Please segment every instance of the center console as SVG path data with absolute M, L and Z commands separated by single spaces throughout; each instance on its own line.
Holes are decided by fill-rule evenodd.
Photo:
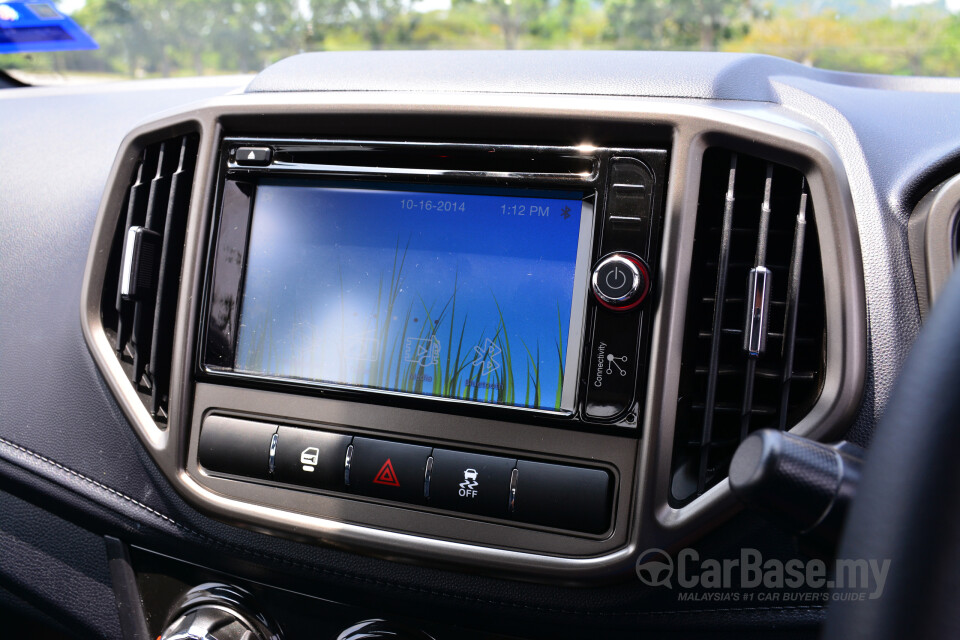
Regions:
M 270 534 L 396 560 L 530 580 L 580 584 L 629 576 L 641 551 L 689 542 L 736 511 L 723 466 L 740 433 L 776 421 L 797 434 L 817 438 L 839 432 L 857 406 L 863 325 L 857 253 L 853 220 L 835 153 L 821 138 L 790 124 L 706 105 L 591 98 L 534 98 L 419 95 L 400 105 L 394 96 L 284 94 L 226 96 L 141 125 L 124 141 L 103 200 L 84 284 L 82 321 L 91 352 L 140 439 L 179 494 L 205 515 Z M 754 301 L 771 313 L 768 352 L 751 355 L 743 344 L 744 285 L 752 265 L 771 171 L 776 177 L 770 260 L 774 288 Z M 787 281 L 802 256 L 789 248 L 807 227 L 808 254 L 798 306 L 803 329 L 791 332 Z M 797 367 L 780 357 L 786 343 L 802 345 Z M 798 218 L 796 198 L 809 197 L 809 212 Z M 715 286 L 729 267 L 729 290 Z
M 622 496 L 630 496 L 632 456 L 609 455 L 637 436 L 647 370 L 650 317 L 659 244 L 667 153 L 662 149 L 641 149 L 226 137 L 221 146 L 197 353 L 198 391 L 189 464 L 199 482 L 261 502 L 290 505 L 351 523 L 388 527 L 403 516 L 402 531 L 428 531 L 491 545 L 560 551 L 611 539 Z

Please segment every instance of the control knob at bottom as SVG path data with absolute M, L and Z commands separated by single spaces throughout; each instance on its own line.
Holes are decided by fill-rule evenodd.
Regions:
M 207 583 L 195 587 L 185 594 L 171 610 L 170 620 L 158 640 L 283 640 L 279 627 L 254 607 L 251 594 L 237 587 L 216 583 Z

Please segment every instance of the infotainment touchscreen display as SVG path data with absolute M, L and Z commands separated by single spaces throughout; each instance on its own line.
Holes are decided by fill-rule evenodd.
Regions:
M 582 288 L 576 287 L 584 192 L 493 189 L 486 187 L 452 189 L 388 184 L 314 182 L 270 179 L 260 182 L 255 195 L 242 291 L 234 370 L 250 374 L 547 410 L 564 410 L 564 376 L 577 376 L 567 363 L 572 335 L 578 341 L 583 309 Z

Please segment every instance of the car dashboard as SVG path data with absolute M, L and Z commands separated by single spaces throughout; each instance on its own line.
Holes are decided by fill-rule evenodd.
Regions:
M 867 446 L 907 352 L 960 252 L 958 168 L 960 80 L 840 74 L 755 55 L 635 52 L 417 52 L 302 53 L 253 76 L 136 81 L 74 88 L 18 88 L 0 92 L 0 308 L 0 603 L 23 627 L 62 637 L 171 638 L 202 609 L 232 612 L 215 637 L 246 637 L 557 638 L 643 633 L 652 637 L 816 637 L 830 602 L 827 589 L 808 586 L 757 602 L 741 590 L 676 590 L 646 583 L 638 567 L 650 554 L 692 549 L 701 557 L 735 558 L 744 547 L 782 560 L 800 555 L 796 539 L 738 503 L 727 481 L 732 456 L 747 435 L 769 427 L 821 442 Z

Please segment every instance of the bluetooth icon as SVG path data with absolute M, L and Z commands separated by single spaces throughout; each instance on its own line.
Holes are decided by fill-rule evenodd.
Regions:
M 561 211 L 561 215 L 564 220 L 569 219 L 571 216 L 571 210 L 569 206 L 564 206 Z

